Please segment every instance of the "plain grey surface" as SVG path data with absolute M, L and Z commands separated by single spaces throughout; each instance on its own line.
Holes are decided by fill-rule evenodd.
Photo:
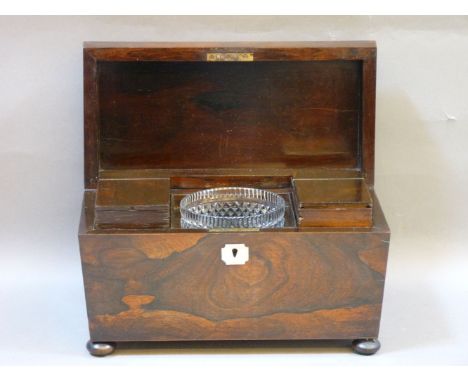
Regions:
M 240 349 L 172 350 L 128 351 L 104 360 L 105 364 L 156 364 L 162 368 L 178 367 L 180 362 L 196 367 L 210 366 L 215 358 L 218 367 L 234 365 L 280 367 L 308 367 L 312 365 L 443 364 L 468 364 L 468 33 L 468 17 L 1 17 L 0 22 L 0 161 L 1 171 L 0 204 L 0 364 L 99 364 L 104 362 L 90 357 L 84 348 L 88 335 L 77 240 L 77 230 L 83 186 L 82 42 L 88 40 L 122 41 L 305 40 L 376 40 L 378 45 L 377 117 L 376 132 L 376 188 L 392 230 L 392 237 L 380 338 L 383 349 L 374 357 L 358 357 L 345 348 L 323 347 Z

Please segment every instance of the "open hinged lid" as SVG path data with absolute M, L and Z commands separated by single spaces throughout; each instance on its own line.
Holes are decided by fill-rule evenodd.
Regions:
M 98 179 L 105 173 L 160 170 L 176 174 L 210 172 L 229 174 L 232 168 L 239 174 L 277 174 L 294 176 L 303 172 L 322 170 L 350 173 L 350 177 L 364 177 L 372 187 L 374 170 L 375 46 L 373 42 L 320 42 L 314 43 L 201 43 L 183 44 L 161 43 L 87 43 L 84 49 L 85 165 L 85 188 L 96 188 Z

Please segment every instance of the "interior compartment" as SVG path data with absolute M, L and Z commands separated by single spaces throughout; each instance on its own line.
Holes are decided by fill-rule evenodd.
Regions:
M 294 180 L 294 191 L 296 213 L 299 227 L 372 227 L 372 209 L 373 205 L 370 193 L 369 188 L 364 179 L 298 179 Z
M 170 184 L 169 179 L 107 179 L 99 181 L 96 193 L 95 212 L 95 226 L 99 228 L 125 229 L 164 228 L 169 228 L 170 206 L 170 202 L 169 194 Z
M 87 156 L 86 181 L 90 189 L 96 188 L 94 223 L 95 229 L 180 230 L 179 200 L 189 193 L 210 188 L 234 186 L 259 188 L 279 193 L 286 201 L 285 225 L 282 229 L 302 230 L 311 227 L 370 227 L 372 223 L 372 203 L 368 186 L 362 178 L 372 176 L 373 166 L 362 161 L 373 162 L 373 125 L 364 130 L 369 114 L 364 112 L 373 106 L 362 96 L 372 88 L 372 82 L 366 82 L 365 65 L 361 59 L 269 59 L 246 62 L 209 62 L 204 54 L 194 60 L 134 60 L 130 57 L 120 60 L 99 60 L 92 63 L 93 70 L 87 72 L 92 86 L 84 87 L 87 94 L 86 143 Z
M 209 176 L 205 177 L 175 177 L 171 178 L 171 229 L 180 229 L 180 218 L 181 219 L 179 206 L 181 199 L 186 195 L 204 189 L 222 187 L 248 187 L 259 188 L 277 193 L 285 200 L 286 206 L 285 211 L 284 226 L 281 228 L 273 228 L 278 229 L 292 228 L 296 227 L 296 218 L 293 203 L 293 196 L 292 177 L 285 177 L 266 176 L 262 177 L 248 176 Z
M 179 205 L 182 198 L 189 193 L 210 188 L 235 186 L 260 188 L 277 193 L 285 199 L 286 206 L 284 227 L 274 229 L 291 229 L 313 227 L 372 227 L 372 200 L 368 186 L 363 178 L 297 179 L 286 176 L 177 176 L 168 178 L 144 179 L 100 179 L 96 193 L 94 226 L 98 229 L 132 229 L 181 230 Z

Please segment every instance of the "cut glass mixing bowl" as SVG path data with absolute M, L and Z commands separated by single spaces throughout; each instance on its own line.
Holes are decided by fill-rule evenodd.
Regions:
M 285 202 L 283 198 L 274 192 L 254 188 L 232 187 L 223 187 L 204 190 L 193 193 L 186 196 L 180 201 L 181 223 L 182 228 L 201 228 L 205 229 L 230 228 L 260 228 L 279 227 L 283 225 L 285 209 Z

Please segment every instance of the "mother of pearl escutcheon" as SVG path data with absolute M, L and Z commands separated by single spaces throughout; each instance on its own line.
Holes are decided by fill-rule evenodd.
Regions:
M 249 248 L 244 244 L 226 244 L 221 250 L 221 260 L 227 265 L 242 265 L 246 263 L 249 259 Z

